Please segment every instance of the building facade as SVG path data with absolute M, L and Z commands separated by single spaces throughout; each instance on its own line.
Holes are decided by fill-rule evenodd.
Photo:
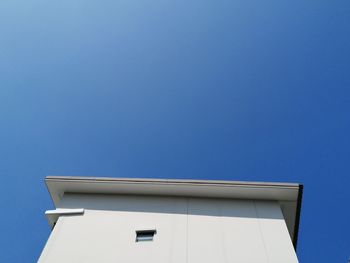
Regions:
M 102 178 L 74 177 L 61 177 L 51 176 L 46 178 L 46 184 L 56 208 L 45 212 L 52 230 L 38 262 L 43 263 L 97 263 L 140 263 L 234 263 L 297 263 L 296 249 L 302 192 L 302 185 L 296 184 L 212 181 Z

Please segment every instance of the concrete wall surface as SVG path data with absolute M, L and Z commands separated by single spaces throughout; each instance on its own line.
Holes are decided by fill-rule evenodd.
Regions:
M 66 194 L 58 208 L 84 208 L 86 212 L 82 215 L 60 216 L 38 261 L 42 263 L 114 263 L 118 262 L 123 263 L 221 263 L 294 263 L 298 262 L 280 207 L 277 202 L 246 200 L 212 199 L 164 197 L 101 195 L 73 194 Z M 153 241 L 136 242 L 136 230 L 156 230 Z

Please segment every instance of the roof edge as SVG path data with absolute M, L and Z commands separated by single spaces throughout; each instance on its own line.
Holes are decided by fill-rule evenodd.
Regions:
M 271 187 L 294 188 L 299 188 L 300 184 L 296 183 L 267 182 L 238 181 L 218 180 L 203 180 L 181 179 L 168 179 L 146 178 L 124 178 L 102 177 L 94 177 L 72 176 L 48 176 L 44 179 L 46 183 L 50 181 L 75 182 L 81 182 L 92 183 L 94 182 L 99 183 L 116 182 L 123 183 L 154 183 L 173 184 L 177 184 L 181 185 L 183 184 L 206 185 L 241 186 L 245 186 L 255 187 L 253 186 L 262 187 Z

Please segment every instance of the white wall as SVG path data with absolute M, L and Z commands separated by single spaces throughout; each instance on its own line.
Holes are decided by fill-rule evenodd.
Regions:
M 188 239 L 188 262 L 220 262 L 259 263 L 293 263 L 298 262 L 294 250 L 281 210 L 277 202 L 256 201 L 208 200 L 192 199 L 189 202 Z
M 215 262 L 260 263 L 298 263 L 279 205 L 275 202 L 249 201 L 211 199 L 177 198 L 134 196 L 88 195 L 66 194 L 60 204 L 60 208 L 85 208 L 85 215 L 67 216 L 60 217 L 38 261 L 42 263 L 53 263 L 58 262 L 73 263 L 102 263 L 107 262 L 136 263 L 140 262 L 151 263 L 211 263 Z M 156 229 L 157 233 L 153 242 L 135 242 L 136 235 L 135 230 Z

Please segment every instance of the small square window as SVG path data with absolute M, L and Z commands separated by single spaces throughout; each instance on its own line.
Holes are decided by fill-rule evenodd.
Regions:
M 156 230 L 137 230 L 136 233 L 136 242 L 153 241 L 154 235 L 156 234 Z

